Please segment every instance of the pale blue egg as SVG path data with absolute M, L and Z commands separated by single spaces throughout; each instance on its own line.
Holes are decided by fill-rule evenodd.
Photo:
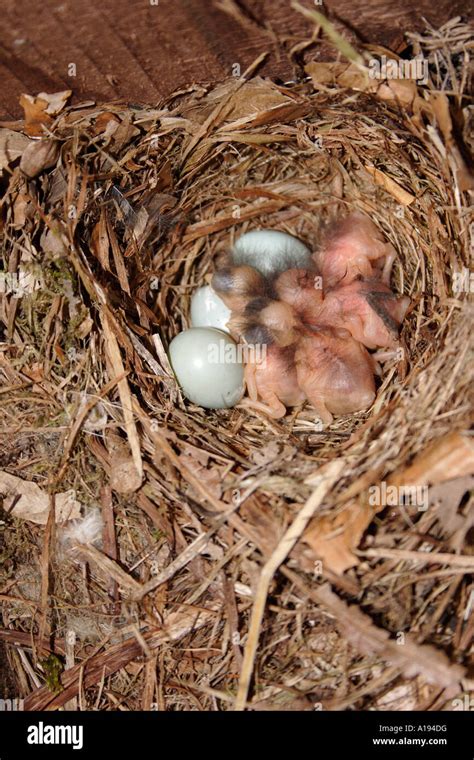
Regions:
M 213 327 L 228 332 L 227 323 L 231 316 L 231 312 L 222 300 L 208 284 L 197 289 L 191 298 L 190 317 L 192 327 Z
M 244 367 L 238 346 L 231 336 L 218 329 L 206 327 L 194 327 L 179 334 L 170 342 L 169 355 L 171 365 L 184 396 L 194 403 L 205 408 L 216 409 L 232 407 L 240 401 L 244 392 Z
M 312 266 L 311 253 L 305 244 L 295 237 L 284 232 L 274 230 L 263 229 L 251 231 L 241 236 L 234 245 L 232 256 L 234 263 L 238 265 L 247 265 L 251 266 L 265 276 L 270 276 L 292 268 L 306 268 Z

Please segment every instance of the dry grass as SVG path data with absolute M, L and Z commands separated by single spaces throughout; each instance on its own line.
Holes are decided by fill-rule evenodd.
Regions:
M 344 84 L 335 68 L 332 81 L 313 79 L 282 88 L 257 78 L 229 81 L 211 91 L 193 86 L 151 109 L 112 104 L 65 108 L 46 125 L 60 148 L 55 165 L 29 180 L 17 166 L 2 174 L 2 268 L 10 273 L 40 270 L 43 282 L 35 292 L 0 295 L 1 469 L 38 484 L 51 495 L 49 523 L 42 527 L 5 512 L 1 515 L 2 641 L 7 645 L 12 673 L 27 709 L 214 710 L 249 709 L 453 709 L 453 699 L 467 690 L 472 640 L 472 447 L 466 435 L 471 414 L 472 313 L 467 294 L 453 289 L 453 276 L 469 266 L 470 183 L 467 150 L 469 52 L 473 45 L 468 28 L 457 22 L 412 41 L 430 57 L 430 80 L 404 106 L 367 90 L 352 71 Z M 323 224 L 354 208 L 370 214 L 399 252 L 391 286 L 412 297 L 413 305 L 403 329 L 404 360 L 387 362 L 373 409 L 321 429 L 309 407 L 276 422 L 239 408 L 210 413 L 183 400 L 169 369 L 165 349 L 174 335 L 187 326 L 190 295 L 214 269 L 216 257 L 246 228 L 268 226 L 287 231 L 316 247 Z M 80 549 L 61 542 L 62 526 L 54 524 L 54 495 L 73 488 L 85 514 L 100 508 L 105 525 L 101 544 Z M 431 484 L 429 509 L 408 505 L 371 508 L 368 489 L 372 484 L 396 482 L 414 459 L 419 462 L 415 485 Z M 431 459 L 416 459 L 434 442 L 436 473 Z M 31 116 L 15 130 L 34 128 Z M 447 102 L 457 126 L 451 131 Z

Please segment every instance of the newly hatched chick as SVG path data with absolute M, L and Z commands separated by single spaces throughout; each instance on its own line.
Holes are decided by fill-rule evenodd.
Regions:
M 348 414 L 367 409 L 375 399 L 374 363 L 368 351 L 345 330 L 325 328 L 314 330 L 306 330 L 298 342 L 295 353 L 295 361 L 298 385 L 305 394 L 325 424 L 331 423 L 334 415 Z
M 306 398 L 304 393 L 299 386 L 296 372 L 294 352 L 294 346 L 281 347 L 271 343 L 266 343 L 266 349 L 260 361 L 251 359 L 246 363 L 244 377 L 249 397 L 243 400 L 242 404 L 263 412 L 275 419 L 283 417 L 286 413 L 286 408 L 302 404 Z
M 292 306 L 303 323 L 312 327 L 324 326 L 349 330 L 353 338 L 360 341 L 368 348 L 395 347 L 398 341 L 398 330 L 410 303 L 409 297 L 397 297 L 384 283 L 377 279 L 363 280 L 359 278 L 346 285 L 340 285 L 327 293 L 325 298 L 319 284 L 319 278 L 306 270 L 291 269 L 281 274 L 276 281 L 275 289 L 279 297 L 286 303 Z
M 331 423 L 333 414 L 339 415 L 366 409 L 372 402 L 375 396 L 374 373 L 376 366 L 366 349 L 355 340 L 346 329 L 333 329 L 328 327 L 305 328 L 295 310 L 295 302 L 291 304 L 266 298 L 257 298 L 248 303 L 243 315 L 235 317 L 233 329 L 244 337 L 245 341 L 254 346 L 266 346 L 263 362 L 249 361 L 246 366 L 245 378 L 250 398 L 248 405 L 266 412 L 275 419 L 285 415 L 285 407 L 298 405 L 308 398 L 324 422 Z M 306 288 L 289 288 L 295 299 L 301 299 L 300 309 L 303 314 L 304 295 Z
M 248 352 L 244 376 L 249 396 L 243 403 L 247 406 L 264 412 L 274 419 L 285 416 L 286 408 L 303 403 L 305 395 L 298 385 L 294 360 L 294 347 L 300 333 L 301 325 L 292 308 L 287 304 L 268 298 L 257 298 L 248 302 L 243 314 L 234 316 L 229 324 L 231 331 L 241 335 L 252 350 Z
M 242 312 L 250 299 L 266 294 L 268 286 L 264 277 L 252 267 L 244 265 L 242 266 L 231 266 L 220 269 L 214 273 L 211 282 L 211 286 L 230 310 L 234 312 Z
M 265 297 L 260 297 L 248 301 L 242 313 L 233 313 L 229 326 L 232 332 L 245 338 L 246 342 L 253 344 L 262 344 L 273 343 L 280 347 L 287 347 L 296 341 L 298 337 L 298 331 L 301 323 L 291 306 L 285 303 Z
M 350 283 L 340 286 L 328 292 L 318 308 L 316 305 L 306 322 L 312 326 L 329 326 L 349 330 L 352 337 L 371 349 L 384 347 L 393 348 L 398 345 L 399 329 L 410 303 L 408 296 L 396 296 L 387 285 L 376 279 L 357 279 Z
M 388 284 L 393 263 L 396 253 L 392 245 L 384 240 L 383 235 L 369 218 L 360 212 L 354 212 L 340 222 L 327 234 L 325 242 L 320 250 L 313 255 L 313 259 L 320 270 L 323 278 L 324 290 L 330 289 L 337 284 L 348 284 L 358 277 L 370 278 L 378 274 L 384 282 Z
M 312 324 L 314 323 L 319 312 L 323 299 L 323 292 L 321 286 L 321 278 L 314 272 L 304 269 L 290 269 L 280 274 L 276 280 L 274 286 L 277 296 L 285 303 L 292 307 L 302 322 Z

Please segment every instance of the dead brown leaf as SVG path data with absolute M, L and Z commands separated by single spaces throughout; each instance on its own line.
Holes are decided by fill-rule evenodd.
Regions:
M 46 525 L 50 509 L 50 496 L 36 483 L 24 480 L 0 470 L 0 494 L 4 499 L 4 509 L 13 516 L 39 524 Z M 56 522 L 60 523 L 72 519 L 79 518 L 81 505 L 75 498 L 75 490 L 70 490 L 55 495 L 55 514 Z
M 25 149 L 22 155 L 20 163 L 20 168 L 23 173 L 30 178 L 36 177 L 45 170 L 55 165 L 59 150 L 59 145 L 58 141 L 50 139 L 43 139 L 45 140 L 31 142 Z
M 449 537 L 449 546 L 456 551 L 461 551 L 465 542 L 466 535 L 474 524 L 474 509 L 472 505 L 464 515 L 459 508 L 461 501 L 466 493 L 474 490 L 474 475 L 469 475 L 437 484 L 429 489 L 429 503 L 435 506 L 438 523 L 443 534 Z
M 111 431 L 107 431 L 106 436 L 106 440 L 107 448 L 111 465 L 110 472 L 110 485 L 112 489 L 119 493 L 130 493 L 136 491 L 141 485 L 142 479 L 141 475 L 138 471 L 129 447 L 123 439 L 117 434 Z
M 53 219 L 49 219 L 50 226 L 45 227 L 40 239 L 40 247 L 43 252 L 54 258 L 64 256 L 67 250 L 67 245 L 63 236 L 61 229 Z
M 0 171 L 6 168 L 23 154 L 25 150 L 30 143 L 30 141 L 24 134 L 5 128 L 0 128 Z
M 25 131 L 29 136 L 36 137 L 45 135 L 44 125 L 49 127 L 53 121 L 52 116 L 45 111 L 49 105 L 48 101 L 40 97 L 36 97 L 26 94 L 22 94 L 19 101 L 25 113 Z
M 390 485 L 433 485 L 462 476 L 474 474 L 474 443 L 473 439 L 458 432 L 454 432 L 441 438 L 435 440 L 431 445 L 418 455 L 410 466 L 397 471 L 390 476 L 387 482 Z
M 254 77 L 253 79 L 242 84 L 237 80 L 233 82 L 226 82 L 218 86 L 208 95 L 206 107 L 193 107 L 183 110 L 183 114 L 197 123 L 202 123 L 212 113 L 216 103 L 222 100 L 229 93 L 226 109 L 222 113 L 222 122 L 234 121 L 267 111 L 277 106 L 291 102 L 290 98 L 282 93 L 275 84 L 260 77 Z
M 375 167 L 367 164 L 364 169 L 372 176 L 376 184 L 383 188 L 387 192 L 400 204 L 404 206 L 408 206 L 415 200 L 415 196 L 405 190 L 394 180 L 388 175 Z
M 113 147 L 113 153 L 119 152 L 134 138 L 140 134 L 140 130 L 131 124 L 130 117 L 125 117 L 119 124 L 116 129 L 113 130 L 111 140 Z
M 188 444 L 185 444 L 179 456 L 185 462 L 185 466 L 196 476 L 205 483 L 207 490 L 217 498 L 221 499 L 222 491 L 222 484 L 223 468 L 216 465 L 209 466 L 209 455 L 204 451 Z
M 329 62 L 320 62 L 312 61 L 305 65 L 305 72 L 311 77 L 315 89 L 325 89 L 329 86 L 337 86 L 373 94 L 381 100 L 396 103 L 407 109 L 411 108 L 418 97 L 418 92 L 416 82 L 408 79 L 393 79 L 381 80 L 370 77 L 368 69 L 363 68 L 355 63 Z
M 92 231 L 90 245 L 92 251 L 102 266 L 107 271 L 111 271 L 109 255 L 110 246 L 108 234 L 107 230 L 107 226 L 104 208 L 102 206 L 99 220 L 95 225 Z
M 92 132 L 95 136 L 106 132 L 110 129 L 109 124 L 113 127 L 110 133 L 112 133 L 116 127 L 117 128 L 120 123 L 119 119 L 114 113 L 106 111 L 102 111 L 96 118 L 92 127 Z
M 38 94 L 37 98 L 44 100 L 47 104 L 45 112 L 50 115 L 57 115 L 64 107 L 72 94 L 72 90 L 65 90 L 47 94 L 49 93 L 42 92 Z
M 317 517 L 313 520 L 303 537 L 303 541 L 308 544 L 318 557 L 323 561 L 323 565 L 333 572 L 341 574 L 347 569 L 356 565 L 359 561 L 354 552 L 377 511 L 384 507 L 374 507 L 366 503 L 353 500 L 345 505 L 342 509 L 334 514 L 328 514 Z

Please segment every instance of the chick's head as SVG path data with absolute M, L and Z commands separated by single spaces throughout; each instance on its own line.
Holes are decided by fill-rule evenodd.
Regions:
M 214 273 L 211 282 L 212 287 L 228 307 L 232 311 L 240 312 L 244 310 L 249 300 L 259 296 L 264 296 L 267 286 L 264 277 L 251 266 L 243 265 L 244 266 L 227 267 L 220 269 Z
M 348 283 L 361 276 L 367 278 L 373 277 L 375 271 L 373 265 L 376 261 L 386 257 L 391 261 L 394 255 L 394 248 L 385 241 L 381 232 L 369 218 L 359 212 L 355 212 L 331 227 L 327 232 L 321 249 L 312 256 L 321 270 L 325 288 L 329 288 L 340 282 Z
M 316 324 L 318 321 L 323 300 L 323 293 L 321 285 L 321 277 L 313 271 L 297 269 L 292 269 L 281 274 L 275 284 L 275 289 L 278 296 L 284 302 L 292 307 L 300 320 L 304 324 Z
M 248 342 L 253 342 L 250 338 L 258 338 L 268 345 L 275 345 L 282 347 L 291 345 L 298 339 L 301 323 L 291 306 L 282 302 L 263 297 L 249 301 L 242 316 L 231 322 L 235 324 Z

